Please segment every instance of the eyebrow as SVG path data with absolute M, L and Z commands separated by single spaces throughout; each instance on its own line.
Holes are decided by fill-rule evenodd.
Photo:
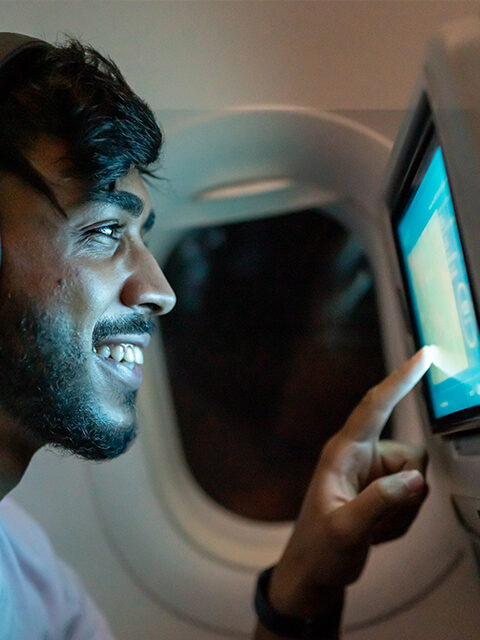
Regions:
M 136 218 L 140 217 L 144 209 L 144 202 L 136 195 L 126 191 L 114 191 L 110 192 L 93 193 L 93 201 L 116 205 L 129 213 Z

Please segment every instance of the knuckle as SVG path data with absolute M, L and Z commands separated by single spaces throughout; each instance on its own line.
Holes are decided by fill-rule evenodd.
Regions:
M 407 449 L 407 455 L 409 459 L 415 466 L 415 467 L 420 469 L 424 467 L 428 462 L 428 453 L 425 447 L 421 445 L 414 444 L 406 445 Z
M 332 468 L 336 467 L 338 461 L 342 460 L 350 445 L 350 440 L 345 437 L 344 433 L 340 431 L 329 439 L 322 448 L 321 460 L 327 467 Z
M 408 446 L 412 452 L 412 454 L 419 458 L 424 456 L 427 452 L 426 448 L 424 445 L 412 443 L 408 443 Z

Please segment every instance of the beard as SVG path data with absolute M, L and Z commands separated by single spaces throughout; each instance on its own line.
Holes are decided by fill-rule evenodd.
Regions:
M 40 311 L 32 302 L 20 303 L 11 297 L 0 308 L 0 405 L 20 423 L 22 429 L 39 445 L 51 445 L 90 460 L 112 459 L 124 452 L 135 438 L 137 430 L 135 404 L 137 391 L 131 390 L 116 394 L 115 403 L 121 408 L 125 419 L 120 422 L 113 420 L 103 408 L 89 373 L 88 359 L 94 357 L 91 350 L 101 337 L 118 333 L 152 333 L 153 325 L 140 314 L 132 314 L 118 320 L 103 320 L 95 326 L 92 345 L 88 351 L 85 342 L 64 317 Z

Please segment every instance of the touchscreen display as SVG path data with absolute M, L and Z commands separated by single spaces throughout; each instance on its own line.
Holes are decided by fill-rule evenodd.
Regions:
M 417 335 L 420 346 L 429 344 L 434 347 L 434 363 L 427 375 L 432 411 L 436 419 L 480 404 L 480 351 L 478 326 L 444 161 L 440 147 L 436 146 L 416 191 L 405 207 L 398 222 L 397 239 L 402 253 L 403 263 Z

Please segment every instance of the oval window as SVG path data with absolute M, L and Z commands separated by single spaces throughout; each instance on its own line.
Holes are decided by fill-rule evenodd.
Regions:
M 341 425 L 365 391 L 385 375 L 372 274 L 362 249 L 354 237 L 330 218 L 315 210 L 257 220 L 188 231 L 172 251 L 163 270 L 177 294 L 178 302 L 173 312 L 161 319 L 167 363 L 182 444 L 192 474 L 202 489 L 226 509 L 252 519 L 279 521 L 294 519 L 323 444 Z

